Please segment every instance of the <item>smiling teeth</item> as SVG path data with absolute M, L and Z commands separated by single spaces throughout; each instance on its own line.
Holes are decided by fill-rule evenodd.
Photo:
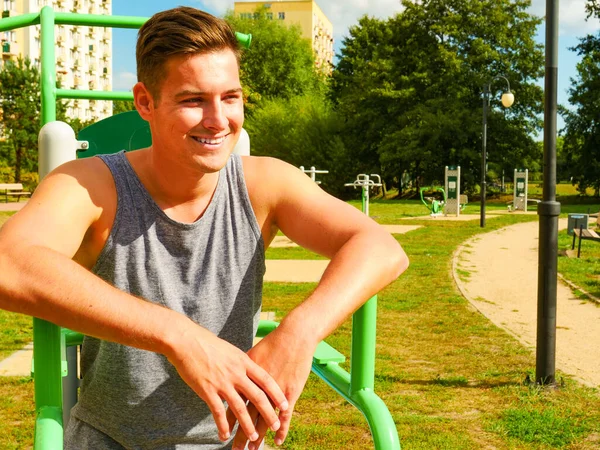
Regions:
M 221 138 L 214 139 L 198 138 L 193 138 L 196 140 L 201 143 L 210 144 L 214 145 L 222 143 L 225 139 L 225 137 L 221 137 Z

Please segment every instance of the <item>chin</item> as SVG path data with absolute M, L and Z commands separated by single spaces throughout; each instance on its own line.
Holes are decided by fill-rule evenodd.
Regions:
M 225 167 L 228 161 L 231 154 L 231 151 L 221 154 L 213 155 L 209 156 L 205 155 L 195 157 L 194 159 L 196 164 L 202 172 L 207 173 L 215 173 L 219 171 Z

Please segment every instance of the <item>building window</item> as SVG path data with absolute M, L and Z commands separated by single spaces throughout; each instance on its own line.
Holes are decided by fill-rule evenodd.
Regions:
M 266 15 L 267 19 L 272 20 L 273 18 L 273 13 L 269 12 L 270 13 L 266 13 Z
M 279 12 L 278 15 L 278 19 L 283 20 L 285 19 L 285 12 Z

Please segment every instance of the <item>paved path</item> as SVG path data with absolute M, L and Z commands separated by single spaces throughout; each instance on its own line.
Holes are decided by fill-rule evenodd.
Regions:
M 538 258 L 539 223 L 537 221 L 514 225 L 495 231 L 479 235 L 462 245 L 455 254 L 453 271 L 460 290 L 473 306 L 498 326 L 506 330 L 535 353 L 537 314 Z M 557 321 L 556 368 L 571 375 L 588 385 L 600 387 L 600 305 L 577 298 L 568 287 L 559 281 L 557 287 Z M 567 219 L 560 219 L 559 226 L 563 230 L 567 225 Z

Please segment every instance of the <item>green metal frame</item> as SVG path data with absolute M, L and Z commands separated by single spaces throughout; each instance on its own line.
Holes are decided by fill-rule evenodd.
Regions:
M 427 208 L 431 213 L 433 215 L 443 214 L 443 206 L 447 200 L 446 193 L 444 189 L 440 187 L 424 187 L 420 189 L 420 198 L 422 202 Z M 432 200 L 431 203 L 427 203 L 423 195 L 424 192 L 429 190 L 438 191 L 442 193 L 443 197 L 443 201 L 436 200 Z
M 374 392 L 374 368 L 375 358 L 377 298 L 373 297 L 354 314 L 351 349 L 350 374 L 338 365 L 346 360 L 344 356 L 325 342 L 320 343 L 313 358 L 312 370 L 344 398 L 360 410 L 368 421 L 374 441 L 374 448 L 378 450 L 401 450 L 398 435 L 392 416 L 384 403 Z M 66 347 L 81 344 L 82 335 L 34 317 L 34 372 L 36 413 L 34 450 L 63 449 L 62 389 L 62 377 L 67 374 Z M 41 25 L 41 126 L 56 119 L 56 101 L 62 99 L 133 100 L 133 95 L 128 92 L 56 89 L 55 44 L 54 33 L 56 24 L 138 29 L 148 18 L 141 17 L 93 15 L 54 12 L 51 7 L 43 7 L 41 12 L 0 19 L 0 31 L 37 25 Z M 261 321 L 257 336 L 264 337 L 279 324 L 271 321 Z M 251 36 L 236 33 L 242 45 L 249 47 Z

